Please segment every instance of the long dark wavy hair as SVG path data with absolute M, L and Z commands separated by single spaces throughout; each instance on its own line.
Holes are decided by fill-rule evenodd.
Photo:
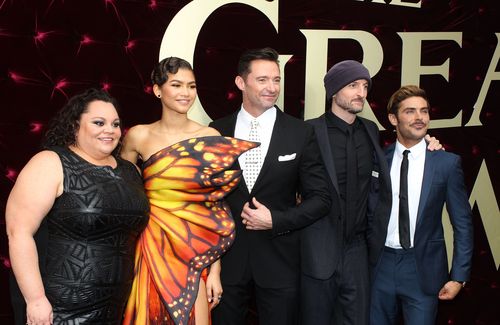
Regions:
M 66 147 L 76 144 L 76 134 L 79 128 L 79 123 L 82 114 L 86 113 L 91 102 L 98 100 L 112 104 L 118 112 L 118 104 L 116 100 L 105 91 L 91 88 L 70 98 L 68 102 L 56 114 L 50 122 L 44 138 L 42 141 L 42 149 L 48 149 L 54 146 Z M 115 155 L 119 149 L 119 145 L 113 152 Z

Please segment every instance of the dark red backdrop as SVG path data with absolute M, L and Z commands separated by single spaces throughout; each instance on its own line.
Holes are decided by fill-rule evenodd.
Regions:
M 37 150 L 46 123 L 69 97 L 90 86 L 106 88 L 122 105 L 121 116 L 126 127 L 139 123 L 150 123 L 159 117 L 160 107 L 151 93 L 149 73 L 158 59 L 160 44 L 166 28 L 176 13 L 191 1 L 169 0 L 0 0 L 0 180 L 0 209 L 3 213 L 8 194 L 20 169 Z M 303 116 L 306 41 L 299 29 L 364 30 L 375 35 L 385 49 L 382 70 L 373 79 L 374 85 L 370 94 L 370 104 L 380 122 L 388 128 L 384 108 L 391 93 L 400 86 L 401 41 L 396 32 L 410 31 L 421 32 L 462 31 L 462 48 L 453 42 L 430 42 L 423 47 L 422 65 L 440 64 L 450 56 L 450 82 L 438 76 L 423 76 L 420 85 L 427 90 L 431 100 L 433 118 L 451 118 L 462 109 L 464 122 L 469 120 L 490 61 L 497 45 L 496 33 L 500 32 L 500 3 L 496 0 L 423 0 L 420 9 L 352 0 L 281 0 L 279 7 L 279 34 L 262 13 L 246 5 L 234 4 L 224 6 L 209 16 L 199 36 L 194 57 L 200 101 L 212 119 L 232 113 L 240 104 L 240 96 L 233 83 L 237 59 L 243 48 L 272 46 L 282 53 L 295 55 L 286 67 L 285 111 L 296 116 Z M 478 209 L 474 206 L 475 243 L 472 280 L 466 289 L 455 301 L 441 304 L 438 324 L 500 324 L 500 275 L 489 245 Z M 486 161 L 496 197 L 500 197 L 499 137 L 496 129 L 499 125 L 500 81 L 492 81 L 480 118 L 483 125 L 475 127 L 459 127 L 430 130 L 449 150 L 462 155 L 468 190 L 472 190 L 482 161 Z M 0 241 L 0 300 L 0 323 L 7 324 L 12 321 L 6 280 L 9 268 L 8 251 L 2 214 Z M 329 41 L 329 66 L 345 58 L 362 59 L 361 48 L 353 40 Z M 393 142 L 393 134 L 388 131 L 382 133 L 382 143 Z

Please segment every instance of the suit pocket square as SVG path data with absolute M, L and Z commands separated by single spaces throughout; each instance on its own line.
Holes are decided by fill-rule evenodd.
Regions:
M 278 161 L 281 162 L 294 160 L 296 157 L 296 153 L 293 153 L 293 154 L 278 156 Z

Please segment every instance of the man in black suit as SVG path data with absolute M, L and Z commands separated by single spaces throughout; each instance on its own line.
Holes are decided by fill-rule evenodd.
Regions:
M 301 231 L 301 314 L 302 324 L 318 325 L 335 323 L 364 325 L 368 323 L 369 299 L 369 281 L 368 250 L 366 240 L 367 219 L 366 215 L 368 194 L 373 179 L 382 178 L 388 179 L 388 169 L 379 142 L 378 128 L 374 122 L 357 116 L 362 111 L 368 91 L 371 86 L 371 80 L 368 70 L 357 61 L 348 60 L 335 64 L 323 78 L 330 109 L 318 118 L 308 121 L 315 129 L 321 153 L 327 172 L 326 176 L 332 198 L 332 207 L 327 215 Z
M 405 324 L 434 325 L 437 312 L 438 299 L 451 300 L 456 296 L 470 276 L 473 241 L 472 217 L 459 156 L 441 150 L 428 152 L 424 138 L 430 121 L 428 100 L 424 90 L 412 85 L 402 87 L 393 94 L 388 104 L 389 121 L 397 130 L 397 142 L 386 149 L 386 158 L 390 167 L 390 182 L 382 184 L 371 194 L 378 203 L 373 213 L 369 213 L 370 225 L 368 238 L 370 250 L 370 261 L 373 271 L 373 283 L 370 314 L 370 323 L 374 325 L 396 324 L 401 308 Z M 453 229 L 454 243 L 452 269 L 448 272 L 447 256 L 442 225 L 442 212 L 445 202 Z
M 321 159 L 313 128 L 304 122 L 281 112 L 275 105 L 280 89 L 280 72 L 277 52 L 269 48 L 246 51 L 240 58 L 235 83 L 242 92 L 243 102 L 240 110 L 229 116 L 215 121 L 210 124 L 223 135 L 252 140 L 261 142 L 261 146 L 246 153 L 239 158 L 238 162 L 243 171 L 243 178 L 236 190 L 227 197 L 237 229 L 235 242 L 232 247 L 222 258 L 222 269 L 221 278 L 224 294 L 220 304 L 213 312 L 213 322 L 218 325 L 229 324 L 245 324 L 252 287 L 255 293 L 259 324 L 298 324 L 300 259 L 298 230 L 310 224 L 327 213 L 331 203 L 330 194 L 324 178 L 325 172 Z M 301 195 L 301 202 L 297 205 L 297 194 Z

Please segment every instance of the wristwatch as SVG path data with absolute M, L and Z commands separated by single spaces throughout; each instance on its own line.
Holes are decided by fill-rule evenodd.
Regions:
M 466 283 L 466 281 L 458 281 L 454 280 L 454 282 L 456 282 L 460 284 L 461 284 L 462 288 L 465 287 Z

